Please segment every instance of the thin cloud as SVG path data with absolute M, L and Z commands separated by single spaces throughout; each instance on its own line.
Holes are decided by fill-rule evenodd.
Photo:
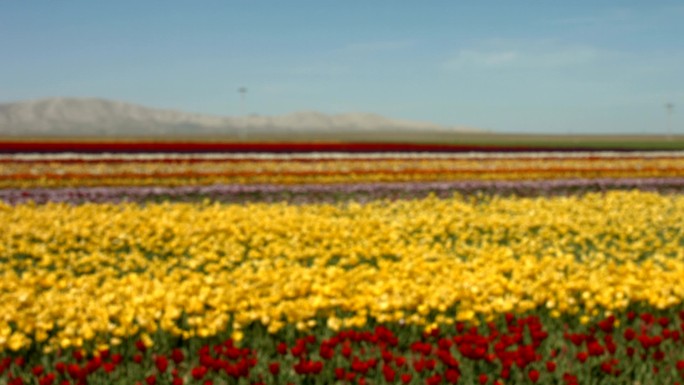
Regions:
M 627 22 L 634 18 L 634 13 L 631 9 L 623 8 L 616 8 L 600 14 L 594 14 L 583 16 L 572 17 L 548 20 L 550 21 L 548 22 L 554 24 L 580 26 L 601 25 L 607 25 L 616 23 Z
M 580 45 L 563 45 L 547 41 L 526 43 L 517 41 L 504 43 L 499 41 L 495 43 L 484 43 L 475 48 L 468 48 L 460 50 L 443 63 L 443 67 L 448 70 L 479 69 L 530 68 L 530 69 L 559 68 L 588 64 L 596 61 L 603 56 L 603 52 L 595 47 Z

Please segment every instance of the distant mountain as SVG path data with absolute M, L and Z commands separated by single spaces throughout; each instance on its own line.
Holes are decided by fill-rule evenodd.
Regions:
M 92 98 L 52 98 L 39 100 L 0 104 L 0 135 L 11 136 L 168 136 L 216 135 L 240 138 L 273 138 L 297 136 L 332 138 L 339 136 L 386 136 L 393 133 L 418 135 L 425 134 L 448 134 L 468 132 L 482 132 L 477 129 L 446 127 L 430 123 L 390 119 L 379 115 L 364 113 L 329 115 L 317 112 L 299 112 L 281 116 L 262 116 L 226 117 L 196 114 L 170 110 L 150 108 L 123 102 Z

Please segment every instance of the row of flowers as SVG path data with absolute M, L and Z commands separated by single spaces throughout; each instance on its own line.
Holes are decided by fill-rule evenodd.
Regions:
M 684 312 L 660 314 L 630 311 L 602 318 L 591 325 L 579 326 L 535 315 L 519 316 L 509 313 L 492 321 L 479 325 L 460 323 L 419 333 L 414 329 L 397 324 L 378 325 L 374 328 L 352 329 L 335 332 L 320 330 L 307 334 L 294 333 L 286 340 L 253 332 L 243 341 L 213 339 L 176 344 L 168 335 L 159 334 L 156 339 L 130 339 L 120 346 L 109 348 L 60 350 L 54 353 L 18 352 L 0 359 L 0 375 L 11 385 L 35 384 L 46 385 L 129 383 L 138 385 L 185 384 L 330 384 L 474 384 L 487 385 L 553 383 L 569 385 L 584 383 L 635 384 L 679 384 L 684 375 L 684 357 L 683 352 Z
M 666 156 L 622 157 L 606 156 L 534 158 L 467 158 L 323 159 L 261 159 L 247 158 L 225 159 L 151 159 L 143 160 L 116 158 L 104 160 L 78 159 L 49 160 L 5 159 L 0 170 L 0 189 L 18 188 L 94 186 L 175 186 L 229 184 L 286 184 L 402 182 L 420 181 L 424 182 L 478 180 L 533 180 L 582 178 L 586 179 L 605 178 L 675 178 L 684 176 L 684 156 Z
M 564 195 L 613 190 L 630 190 L 634 189 L 666 193 L 680 193 L 684 191 L 684 178 L 610 178 L 492 181 L 476 180 L 441 182 L 336 183 L 324 184 L 258 184 L 206 185 L 169 187 L 159 186 L 103 187 L 36 188 L 28 189 L 0 189 L 0 200 L 13 205 L 30 202 L 41 204 L 49 202 L 85 203 L 169 201 L 200 201 L 204 199 L 227 203 L 266 202 L 280 202 L 285 201 L 298 204 L 315 203 L 331 203 L 348 200 L 366 202 L 381 199 L 421 199 L 431 194 L 441 198 L 449 198 L 457 193 L 469 195 L 476 194 L 495 194 L 525 196 L 543 196 Z
M 229 173 L 186 173 L 95 175 L 90 174 L 74 175 L 45 174 L 41 175 L 13 175 L 0 178 L 0 189 L 19 188 L 25 189 L 42 187 L 107 186 L 174 186 L 232 184 L 307 184 L 401 182 L 473 181 L 522 180 L 620 178 L 684 178 L 684 168 L 650 169 L 557 169 L 553 170 L 541 169 L 450 171 L 434 170 L 347 172 L 261 172 Z
M 370 318 L 379 322 L 402 322 L 428 329 L 457 320 L 492 319 L 504 312 L 524 313 L 544 306 L 552 317 L 575 317 L 585 324 L 607 311 L 620 311 L 637 302 L 662 310 L 681 306 L 684 296 L 684 255 L 681 250 L 684 197 L 633 191 L 550 198 L 491 197 L 438 199 L 434 197 L 408 201 L 300 205 L 274 204 L 226 205 L 211 202 L 162 204 L 0 205 L 0 349 L 16 351 L 40 345 L 48 349 L 80 347 L 91 342 L 115 347 L 133 335 L 165 332 L 183 339 L 218 335 L 230 324 L 237 341 L 243 329 L 257 322 L 273 334 L 291 325 L 303 331 L 324 323 L 329 328 L 363 327 Z
M 98 161 L 8 161 L 1 163 L 4 167 L 0 172 L 2 176 L 39 176 L 44 174 L 63 175 L 107 175 L 130 174 L 142 175 L 195 173 L 201 176 L 204 173 L 265 173 L 327 173 L 408 172 L 424 171 L 431 172 L 460 172 L 538 170 L 558 171 L 605 170 L 680 169 L 684 164 L 684 157 L 664 158 L 557 158 L 541 159 L 535 158 L 451 159 L 399 159 L 291 160 L 232 159 L 210 160 L 147 160 L 127 161 L 122 159 L 102 162 Z
M 420 160 L 443 159 L 487 160 L 492 159 L 535 159 L 539 160 L 554 159 L 612 159 L 616 160 L 646 158 L 675 158 L 684 156 L 684 151 L 676 151 L 574 151 L 570 152 L 548 151 L 524 152 L 479 152 L 475 151 L 463 152 L 322 152 L 290 153 L 213 153 L 209 152 L 197 153 L 75 153 L 68 152 L 56 153 L 33 153 L 29 152 L 11 153 L 0 153 L 0 163 L 13 162 L 24 162 L 47 163 L 54 162 L 77 163 L 92 163 L 96 162 L 113 163 L 132 161 L 141 162 L 182 162 L 227 161 L 231 162 L 282 160 L 303 162 L 308 161 L 333 160 L 389 160 L 412 159 Z
M 162 152 L 181 153 L 218 152 L 263 153 L 344 152 L 356 153 L 381 152 L 518 152 L 543 151 L 586 151 L 594 148 L 579 145 L 559 148 L 551 146 L 464 144 L 379 143 L 301 142 L 250 142 L 190 141 L 185 142 L 177 141 L 146 141 L 142 140 L 130 141 L 123 140 L 99 141 L 86 139 L 78 141 L 60 140 L 45 141 L 29 140 L 0 141 L 0 153 L 61 153 L 65 152 L 78 153 L 157 153 Z M 605 146 L 601 149 L 607 149 L 620 151 L 622 149 Z

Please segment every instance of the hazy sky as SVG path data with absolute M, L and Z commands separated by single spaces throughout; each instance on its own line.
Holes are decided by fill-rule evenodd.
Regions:
M 149 106 L 223 115 L 241 114 L 238 87 L 248 87 L 246 113 L 273 115 L 312 109 L 328 113 L 371 112 L 392 117 L 485 128 L 505 132 L 665 132 L 666 124 L 665 102 L 674 102 L 673 128 L 684 134 L 684 1 L 393 1 L 387 0 L 313 1 L 154 1 L 128 0 L 106 1 L 0 1 L 0 102 L 58 96 L 97 97 L 128 101 Z

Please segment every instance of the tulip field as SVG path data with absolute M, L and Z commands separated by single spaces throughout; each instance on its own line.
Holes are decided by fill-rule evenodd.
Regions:
M 643 151 L 393 145 L 305 145 L 165 146 L 88 143 L 79 148 L 46 144 L 3 147 L 0 157 L 0 385 L 198 384 L 428 384 L 684 384 L 684 151 Z

